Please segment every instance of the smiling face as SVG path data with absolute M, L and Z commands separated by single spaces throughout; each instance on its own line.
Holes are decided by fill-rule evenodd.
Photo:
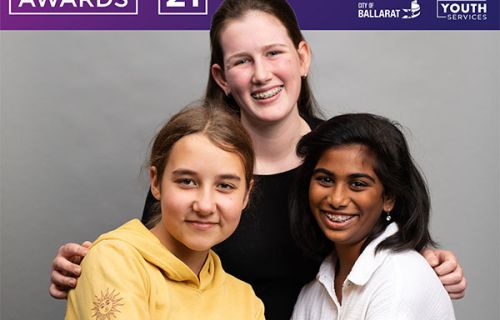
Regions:
M 225 151 L 216 146 L 204 135 L 200 133 L 185 136 L 176 142 L 170 152 L 161 181 L 157 181 L 157 168 L 151 167 L 151 190 L 156 199 L 160 201 L 162 217 L 160 222 L 151 230 L 170 251 L 179 257 L 194 253 L 207 252 L 213 246 L 228 238 L 235 230 L 239 222 L 242 211 L 247 204 L 249 191 L 246 186 L 245 177 L 245 170 L 241 159 L 237 154 Z
M 328 239 L 335 243 L 337 247 L 342 245 L 360 248 L 368 235 L 379 219 L 382 211 L 390 212 L 394 204 L 393 200 L 385 196 L 383 185 L 374 171 L 374 159 L 367 147 L 357 144 L 329 148 L 323 153 L 315 167 L 310 181 L 309 192 L 309 204 L 312 212 L 320 228 Z
M 223 52 L 224 67 L 217 64 L 212 65 L 212 76 L 226 94 L 231 94 L 240 107 L 241 118 L 243 122 L 272 122 L 281 120 L 294 112 L 298 113 L 297 102 L 301 88 L 301 77 L 307 74 L 310 61 L 310 51 L 307 43 L 301 42 L 296 49 L 284 26 L 275 16 L 259 11 L 249 11 L 240 18 L 227 22 L 220 35 L 220 40 Z

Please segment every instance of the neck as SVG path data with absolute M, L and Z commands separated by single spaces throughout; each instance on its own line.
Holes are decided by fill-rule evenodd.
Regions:
M 297 107 L 292 113 L 282 120 L 274 122 L 264 123 L 257 121 L 252 121 L 243 115 L 241 117 L 242 124 L 249 134 L 252 140 L 256 158 L 255 174 L 274 174 L 294 169 L 300 165 L 302 161 L 296 154 L 296 145 L 302 136 L 311 131 L 307 123 L 300 117 Z
M 342 301 L 342 291 L 343 285 L 347 277 L 351 271 L 353 267 L 361 252 L 361 247 L 363 242 L 352 245 L 335 245 L 336 253 L 338 258 L 335 275 L 335 291 L 338 299 L 341 304 Z
M 198 251 L 192 250 L 187 247 L 183 244 L 178 241 L 169 234 L 164 227 L 161 221 L 150 230 L 170 252 L 174 255 L 185 264 L 199 277 L 199 274 L 208 256 L 208 250 L 204 251 Z

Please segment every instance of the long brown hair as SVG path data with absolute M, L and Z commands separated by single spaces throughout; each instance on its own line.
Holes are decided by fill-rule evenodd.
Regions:
M 294 11 L 285 0 L 225 0 L 220 6 L 213 16 L 210 31 L 211 58 L 210 62 L 210 66 L 217 64 L 224 70 L 223 52 L 220 39 L 220 34 L 229 21 L 241 18 L 247 11 L 261 11 L 277 18 L 283 25 L 286 29 L 291 40 L 297 49 L 300 43 L 305 40 L 298 25 Z M 301 91 L 297 103 L 300 115 L 307 117 L 321 117 L 322 115 L 312 93 L 310 86 L 306 77 L 303 77 L 301 83 Z M 211 102 L 217 105 L 224 105 L 235 111 L 239 112 L 239 107 L 232 96 L 227 96 L 214 80 L 210 72 L 205 95 L 205 100 Z

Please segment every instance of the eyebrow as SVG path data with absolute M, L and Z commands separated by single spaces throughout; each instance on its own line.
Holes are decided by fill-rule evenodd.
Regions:
M 285 44 L 277 43 L 273 43 L 275 44 L 266 45 L 261 48 L 263 49 L 261 50 L 266 51 L 272 48 L 277 47 L 287 48 L 288 50 L 288 46 Z M 248 54 L 244 52 L 239 52 L 230 56 L 225 59 L 225 62 L 229 61 L 233 59 L 247 56 Z
M 232 180 L 241 181 L 241 178 L 239 176 L 231 174 L 223 174 L 218 177 L 225 180 Z
M 289 49 L 288 45 L 281 43 L 272 43 L 274 44 L 267 45 L 263 47 L 263 51 L 268 50 L 275 47 L 281 47 Z
M 177 176 L 188 175 L 197 176 L 198 174 L 194 171 L 187 169 L 177 169 L 172 172 L 172 175 Z M 238 175 L 232 174 L 222 174 L 218 176 L 218 178 L 226 180 L 232 180 L 241 181 L 241 179 Z
M 323 168 L 315 168 L 313 171 L 313 175 L 318 173 L 322 173 L 330 176 L 333 176 L 333 173 L 328 170 L 327 170 Z
M 196 172 L 193 171 L 188 169 L 177 169 L 172 172 L 172 175 L 196 175 Z
M 374 178 L 371 176 L 367 174 L 363 173 L 354 173 L 349 175 L 349 178 L 366 178 L 370 180 L 374 183 L 376 182 Z M 335 176 L 333 173 L 326 169 L 322 168 L 315 168 L 312 175 L 320 173 L 330 176 Z
M 366 178 L 370 180 L 374 183 L 376 182 L 374 178 L 371 176 L 367 174 L 361 173 L 357 173 L 349 175 L 350 178 Z

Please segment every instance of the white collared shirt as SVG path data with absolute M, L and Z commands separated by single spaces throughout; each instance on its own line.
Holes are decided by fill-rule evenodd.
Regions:
M 358 258 L 343 285 L 342 294 L 342 306 L 338 301 L 334 287 L 336 257 L 329 255 L 323 262 L 315 280 L 304 286 L 296 303 L 292 319 L 297 320 L 329 319 L 346 320 L 377 319 L 382 320 L 450 320 L 455 319 L 452 303 L 447 293 L 434 271 L 422 256 L 413 249 L 395 253 L 391 250 L 380 250 L 375 255 L 375 249 L 380 242 L 397 232 L 398 228 L 396 223 L 391 223 L 382 234 L 371 242 Z

